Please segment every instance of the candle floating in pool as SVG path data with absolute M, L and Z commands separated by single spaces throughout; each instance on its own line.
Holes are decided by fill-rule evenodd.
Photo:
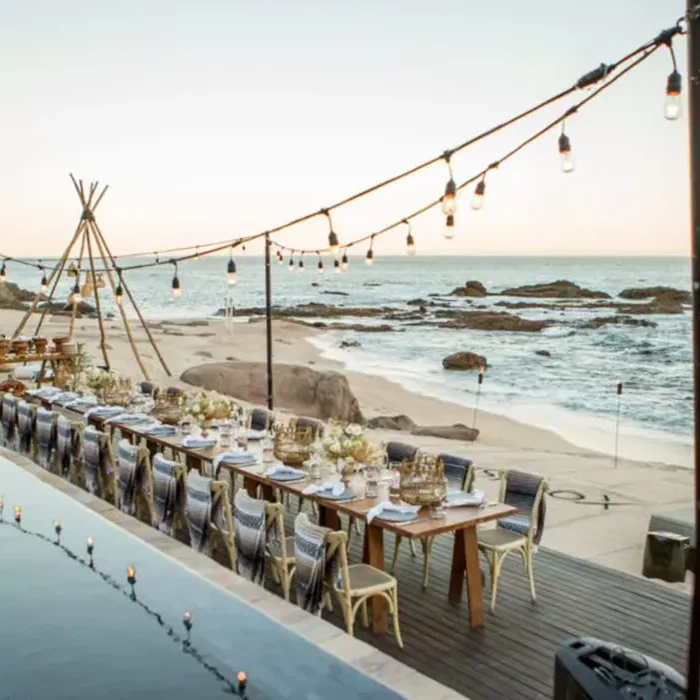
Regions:
M 90 568 L 94 568 L 93 558 L 94 546 L 94 539 L 91 537 L 87 537 L 87 552 L 90 558 L 89 565 Z
M 187 644 L 189 644 L 190 636 L 190 632 L 193 625 L 192 620 L 192 616 L 190 612 L 186 611 L 183 616 L 183 624 L 187 632 Z
M 22 510 L 20 506 L 15 506 L 14 511 L 14 519 L 17 525 L 20 526 L 21 524 Z
M 57 538 L 57 543 L 60 543 L 60 537 L 62 529 L 62 527 L 59 520 L 54 520 L 53 525 Z
M 136 572 L 135 567 L 131 566 L 127 566 L 126 572 L 127 574 L 127 580 L 131 588 L 131 596 L 134 601 L 136 597 L 135 595 L 134 586 L 136 582 Z
M 243 671 L 239 671 L 237 674 L 238 687 L 238 691 L 240 695 L 244 695 L 246 690 L 247 682 L 247 674 Z

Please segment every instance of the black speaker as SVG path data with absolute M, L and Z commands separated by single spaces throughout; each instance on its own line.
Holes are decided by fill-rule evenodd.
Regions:
M 555 659 L 554 700 L 686 700 L 686 679 L 672 668 L 652 658 L 618 645 L 593 638 L 582 637 L 567 641 L 560 647 Z

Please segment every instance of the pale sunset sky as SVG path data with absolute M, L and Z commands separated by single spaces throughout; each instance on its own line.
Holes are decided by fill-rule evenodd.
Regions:
M 685 0 L 547 0 L 487 2 L 478 0 L 143 0 L 0 0 L 0 254 L 44 256 L 60 253 L 75 229 L 80 207 L 67 174 L 111 185 L 97 216 L 114 252 L 150 251 L 256 233 L 323 206 L 429 158 L 561 90 L 603 61 L 611 62 L 672 24 L 683 12 Z M 566 123 L 576 161 L 574 174 L 560 173 L 556 130 L 490 175 L 483 211 L 470 211 L 471 189 L 459 198 L 455 241 L 444 241 L 439 209 L 414 222 L 418 252 L 440 254 L 685 254 L 688 249 L 688 110 L 678 122 L 663 119 L 666 77 L 671 71 L 670 57 L 664 48 Z M 444 164 L 333 214 L 341 243 L 396 221 L 441 194 L 447 177 Z M 456 180 L 465 180 L 570 105 L 571 98 L 453 159 Z M 325 247 L 327 226 L 321 218 L 276 237 L 290 246 Z M 405 230 L 378 238 L 375 247 L 380 254 L 403 251 Z M 685 89 L 685 38 L 675 41 Z

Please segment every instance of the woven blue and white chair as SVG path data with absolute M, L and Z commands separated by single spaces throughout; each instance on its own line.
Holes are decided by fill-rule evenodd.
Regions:
M 31 456 L 32 450 L 32 439 L 34 431 L 34 419 L 37 407 L 22 400 L 17 402 L 17 447 L 19 452 L 24 455 Z
M 418 448 L 410 444 L 394 441 L 386 442 L 385 449 L 385 453 L 387 465 L 390 469 L 400 469 L 401 464 L 406 461 L 413 461 L 418 453 Z
M 443 453 L 438 456 L 438 460 L 442 461 L 445 478 L 448 486 L 448 491 L 460 491 L 471 492 L 473 488 L 475 471 L 473 462 L 471 460 L 453 455 Z M 435 537 L 427 537 L 420 540 L 423 551 L 423 565 L 422 584 L 423 590 L 427 589 L 429 580 L 431 552 Z M 396 568 L 402 536 L 396 535 L 395 547 L 391 570 L 392 576 Z
M 2 445 L 10 449 L 16 449 L 17 443 L 17 399 L 12 393 L 8 392 L 3 395 L 0 413 L 0 424 L 2 428 Z
M 53 462 L 53 471 L 64 478 L 68 478 L 70 482 L 76 485 L 81 485 L 82 477 L 82 426 L 67 419 L 62 414 L 56 414 L 56 439 Z
M 253 431 L 269 431 L 274 422 L 274 414 L 266 409 L 260 408 L 256 408 L 250 411 L 248 428 Z
M 510 552 L 520 553 L 528 575 L 530 593 L 532 601 L 536 601 L 533 567 L 533 555 L 543 535 L 546 512 L 545 494 L 548 482 L 541 476 L 513 469 L 500 471 L 500 492 L 499 501 L 518 508 L 518 513 L 500 519 L 495 528 L 483 529 L 479 528 L 477 536 L 480 550 L 484 553 L 489 565 L 491 582 L 491 598 L 490 603 L 491 613 L 495 610 L 498 582 L 503 561 Z
M 54 413 L 50 410 L 39 407 L 36 413 L 33 438 L 35 457 L 36 462 L 44 469 L 50 469 L 52 464 L 54 451 L 56 442 L 56 429 Z
M 131 444 L 127 439 L 122 439 L 117 446 L 118 472 L 118 485 L 120 497 L 120 510 L 148 524 L 152 524 L 154 508 L 153 501 L 154 495 L 153 479 L 150 464 L 150 454 L 147 447 L 138 447 Z
M 186 487 L 186 474 L 184 465 L 178 462 L 166 459 L 162 454 L 156 454 L 153 458 L 152 467 L 154 498 L 154 505 L 153 526 L 168 535 L 187 542 L 189 538 L 182 535 L 187 532 L 187 521 L 185 511 Z
M 117 478 L 117 471 L 109 435 L 98 430 L 92 426 L 87 426 L 83 432 L 82 441 L 82 468 L 85 488 L 91 493 L 117 506 L 119 505 L 119 492 Z

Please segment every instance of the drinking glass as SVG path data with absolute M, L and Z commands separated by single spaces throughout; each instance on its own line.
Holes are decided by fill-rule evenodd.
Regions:
M 229 420 L 225 420 L 220 423 L 219 429 L 219 443 L 220 447 L 228 449 L 231 445 L 231 441 L 232 425 Z

